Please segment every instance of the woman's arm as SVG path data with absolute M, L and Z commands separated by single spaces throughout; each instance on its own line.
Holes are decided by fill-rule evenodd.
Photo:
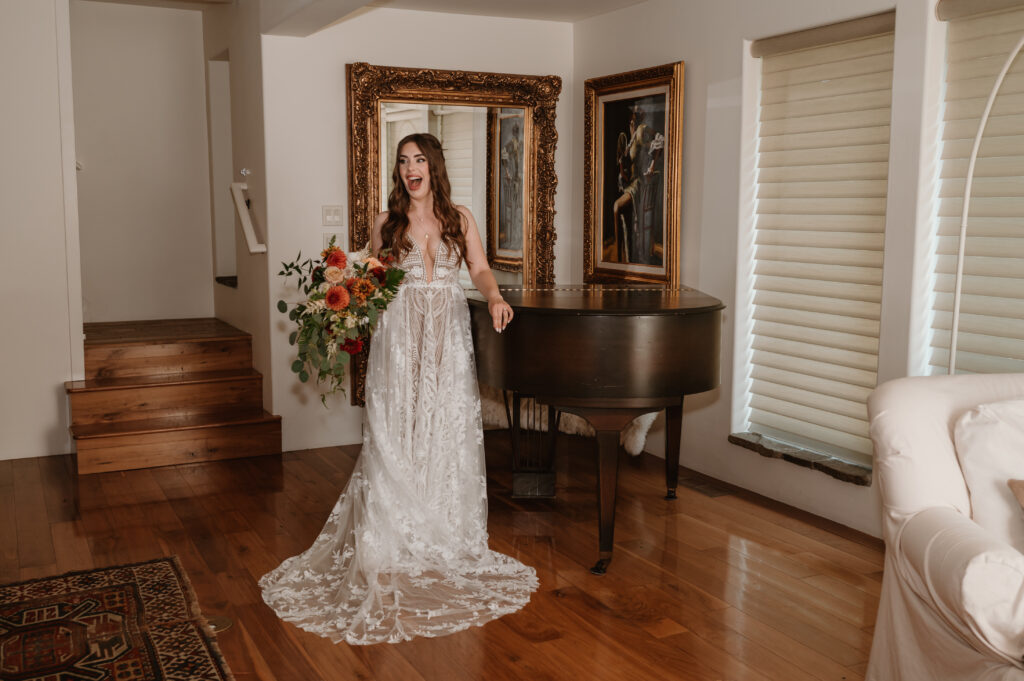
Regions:
M 495 278 L 488 264 L 475 220 L 469 210 L 462 206 L 456 207 L 463 218 L 463 228 L 467 249 L 466 256 L 469 273 L 474 285 L 487 300 L 495 331 L 503 331 L 514 315 L 512 309 L 504 300 L 501 295 Z

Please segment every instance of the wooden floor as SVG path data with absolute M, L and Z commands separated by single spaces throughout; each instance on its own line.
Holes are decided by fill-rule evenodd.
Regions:
M 852 681 L 863 678 L 880 589 L 883 552 L 879 542 L 810 516 L 685 473 L 677 502 L 663 501 L 662 461 L 646 455 L 621 462 L 615 556 L 607 575 L 598 578 L 588 573 L 597 553 L 594 465 L 588 440 L 566 436 L 559 446 L 559 498 L 554 501 L 511 501 L 505 433 L 488 432 L 491 545 L 537 568 L 542 588 L 521 612 L 449 637 L 366 647 L 338 646 L 279 621 L 262 602 L 255 581 L 283 559 L 305 549 L 316 535 L 354 466 L 357 447 L 327 448 L 270 457 L 91 475 L 74 482 L 66 456 L 0 462 L 0 583 L 177 554 L 187 570 L 206 616 L 227 615 L 235 622 L 217 638 L 237 680 L 326 681 L 356 679 L 407 681 L 605 679 L 618 681 L 705 680 Z

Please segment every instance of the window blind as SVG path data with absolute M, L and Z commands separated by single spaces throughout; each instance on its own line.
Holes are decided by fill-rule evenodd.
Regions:
M 888 163 L 893 51 L 892 32 L 763 58 L 758 143 L 758 159 L 749 427 L 753 431 L 801 444 L 871 456 L 865 401 L 876 380 Z
M 474 207 L 473 202 L 473 187 L 474 129 L 474 114 L 472 110 L 450 112 L 440 117 L 440 124 L 446 164 L 451 187 L 451 196 L 453 203 L 464 205 L 472 211 Z
M 1018 58 L 1011 68 L 996 100 L 981 144 L 975 170 L 967 233 L 956 368 L 962 373 L 1024 372 L 1024 147 L 1024 59 Z M 957 253 L 964 191 L 969 154 L 989 92 L 1009 53 L 1024 32 L 1024 8 L 1005 12 L 952 20 L 948 28 L 946 93 L 943 128 L 936 245 L 933 278 L 933 305 L 930 373 L 945 373 L 948 367 Z

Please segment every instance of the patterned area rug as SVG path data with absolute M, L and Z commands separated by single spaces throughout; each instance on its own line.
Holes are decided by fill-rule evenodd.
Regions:
M 141 563 L 72 573 L 0 586 L 0 679 L 12 681 L 229 681 L 232 677 L 201 614 L 194 593 L 176 556 Z

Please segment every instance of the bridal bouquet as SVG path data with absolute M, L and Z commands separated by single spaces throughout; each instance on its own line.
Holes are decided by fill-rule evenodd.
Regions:
M 369 245 L 361 251 L 347 254 L 336 246 L 333 237 L 319 259 L 301 260 L 301 253 L 291 263 L 282 263 L 281 275 L 287 278 L 297 276 L 299 289 L 308 298 L 290 307 L 283 299 L 278 302 L 279 311 L 288 315 L 298 328 L 289 334 L 289 344 L 297 346 L 298 356 L 290 366 L 301 382 L 307 382 L 314 374 L 318 383 L 326 383 L 328 390 L 320 396 L 326 406 L 326 396 L 343 389 L 343 382 L 351 356 L 359 353 L 373 332 L 380 315 L 397 293 L 405 272 L 396 266 L 391 255 L 385 252 L 380 259 L 371 256 Z

